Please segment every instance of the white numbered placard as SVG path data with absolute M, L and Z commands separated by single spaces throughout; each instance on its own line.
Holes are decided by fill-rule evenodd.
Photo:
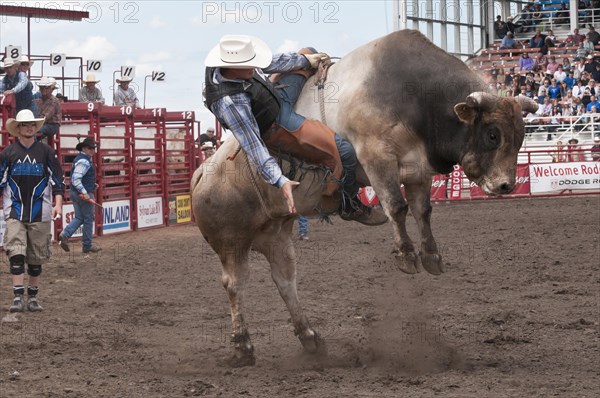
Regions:
M 165 81 L 166 74 L 164 73 L 166 72 L 158 71 L 153 71 L 151 75 L 151 78 L 153 82 L 160 82 Z
M 121 76 L 124 77 L 129 77 L 133 79 L 135 76 L 135 66 L 121 66 Z
M 22 46 L 7 46 L 6 49 L 6 57 L 10 58 L 11 59 L 15 59 L 20 58 L 21 54 L 22 54 L 21 47 Z
M 91 60 L 87 60 L 87 71 L 93 73 L 98 73 L 102 72 L 102 60 L 101 60 L 89 59 Z
M 66 58 L 65 54 L 57 53 L 53 53 L 51 54 L 50 55 L 50 65 L 56 67 L 65 67 L 66 63 Z

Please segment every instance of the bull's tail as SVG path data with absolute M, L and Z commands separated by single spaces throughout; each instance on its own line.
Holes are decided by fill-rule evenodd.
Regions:
M 190 194 L 193 194 L 195 187 L 197 186 L 201 179 L 204 172 L 204 166 L 202 163 L 196 170 L 193 175 L 190 184 Z

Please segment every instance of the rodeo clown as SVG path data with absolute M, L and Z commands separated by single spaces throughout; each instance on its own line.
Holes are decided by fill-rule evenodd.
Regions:
M 287 202 L 290 213 L 296 213 L 292 192 L 297 183 L 284 176 L 277 162 L 269 153 L 264 141 L 266 135 L 277 129 L 283 129 L 293 136 L 305 136 L 310 133 L 318 139 L 331 131 L 331 140 L 337 163 L 341 160 L 343 192 L 339 212 L 342 219 L 356 221 L 369 225 L 378 225 L 386 222 L 387 218 L 382 210 L 365 206 L 357 198 L 358 186 L 355 175 L 357 160 L 354 148 L 345 140 L 318 121 L 307 119 L 292 111 L 309 73 L 302 73 L 316 68 L 326 55 L 309 49 L 303 54 L 295 53 L 273 54 L 265 43 L 256 37 L 241 35 L 228 35 L 221 38 L 220 43 L 211 50 L 206 59 L 205 92 L 205 104 L 224 127 L 231 131 L 262 178 L 268 183 L 280 189 Z M 285 75 L 277 81 L 277 89 L 264 73 L 284 73 L 293 71 L 299 72 Z
M 4 213 L 6 220 L 6 229 L 4 237 L 4 245 L 9 261 L 9 267 L 12 278 L 14 298 L 9 312 L 39 311 L 43 309 L 37 300 L 39 282 L 43 264 L 49 260 L 51 239 L 51 218 L 61 218 L 64 189 L 63 171 L 53 150 L 45 143 L 36 141 L 36 135 L 44 123 L 44 118 L 35 118 L 31 110 L 22 110 L 15 117 L 7 120 L 6 130 L 18 139 L 0 153 L 0 190 L 3 194 Z M 25 262 L 29 278 L 27 290 L 28 302 L 23 299 L 25 291 L 24 282 Z M 52 208 L 52 196 L 56 205 Z

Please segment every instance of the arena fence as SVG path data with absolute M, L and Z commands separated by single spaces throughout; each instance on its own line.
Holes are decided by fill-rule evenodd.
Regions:
M 48 142 L 55 149 L 64 170 L 66 182 L 69 187 L 72 162 L 78 152 L 75 148 L 78 140 L 88 136 L 94 138 L 98 145 L 95 163 L 97 167 L 97 199 L 104 207 L 96 213 L 94 231 L 97 236 L 188 223 L 192 221 L 191 202 L 189 183 L 195 169 L 203 160 L 203 155 L 193 135 L 194 111 L 170 112 L 163 108 L 145 109 L 107 106 L 97 103 L 66 102 L 62 104 L 63 120 L 59 133 Z M 525 145 L 520 153 L 515 190 L 509 195 L 493 197 L 497 199 L 539 196 L 558 196 L 600 193 L 600 162 L 592 162 L 590 145 L 552 147 L 547 143 L 543 146 Z M 450 175 L 436 175 L 432 180 L 431 201 L 452 201 L 490 199 L 480 188 L 466 178 L 460 167 L 456 166 Z M 4 126 L 15 105 L 9 96 L 6 100 L 0 96 L 0 150 L 12 141 Z M 67 188 L 63 208 L 63 219 L 55 222 L 52 230 L 55 237 L 75 215 Z M 375 192 L 368 187 L 361 190 L 361 199 L 367 204 L 378 204 Z M 0 239 L 4 229 L 4 219 L 0 216 Z M 80 236 L 80 230 L 74 237 Z

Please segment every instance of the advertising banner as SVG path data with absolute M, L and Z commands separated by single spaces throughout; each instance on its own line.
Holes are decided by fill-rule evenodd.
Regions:
M 142 228 L 163 225 L 163 205 L 161 197 L 154 197 L 152 198 L 145 198 L 137 200 L 137 222 L 138 228 Z
M 574 162 L 572 163 L 561 163 L 533 164 L 529 165 L 531 193 L 541 193 L 554 192 L 566 190 L 600 190 L 600 162 Z
M 120 201 L 104 202 L 103 205 L 103 234 L 110 234 L 118 232 L 129 231 L 131 230 L 131 204 L 129 200 L 118 200 Z

